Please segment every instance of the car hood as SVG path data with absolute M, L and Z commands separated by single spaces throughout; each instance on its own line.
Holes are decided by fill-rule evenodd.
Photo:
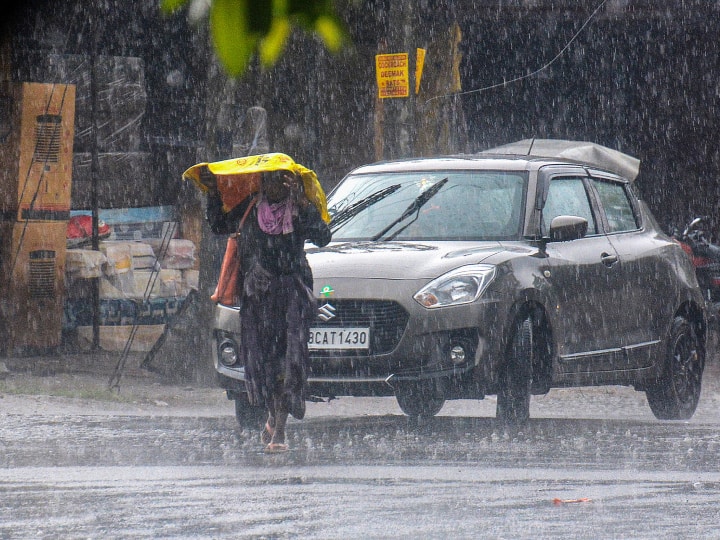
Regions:
M 306 251 L 315 279 L 340 278 L 379 279 L 431 279 L 459 266 L 479 263 L 491 256 L 506 249 L 500 242 L 346 242 L 342 243 L 332 243 L 323 248 L 311 248 Z

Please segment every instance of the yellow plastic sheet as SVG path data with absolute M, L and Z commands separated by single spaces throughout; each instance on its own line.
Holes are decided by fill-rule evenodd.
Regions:
M 323 220 L 327 223 L 331 220 L 327 210 L 326 197 L 315 172 L 297 163 L 288 155 L 281 153 L 269 153 L 265 154 L 230 159 L 211 163 L 199 163 L 187 169 L 183 174 L 183 179 L 193 181 L 204 193 L 209 190 L 208 186 L 204 185 L 200 178 L 200 172 L 203 167 L 207 167 L 217 177 L 217 183 L 223 202 L 223 209 L 226 213 L 251 194 L 258 191 L 260 187 L 261 173 L 280 170 L 287 170 L 301 177 L 307 198 L 317 207 Z

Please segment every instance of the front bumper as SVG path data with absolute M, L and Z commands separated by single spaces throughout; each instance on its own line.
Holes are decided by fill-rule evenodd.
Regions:
M 419 382 L 428 379 L 443 379 L 450 395 L 462 397 L 482 397 L 484 388 L 492 388 L 502 357 L 502 342 L 510 304 L 506 296 L 488 291 L 476 302 L 428 310 L 413 299 L 413 295 L 427 284 L 427 279 L 345 278 L 322 276 L 315 279 L 315 296 L 318 300 L 318 316 L 312 324 L 313 329 L 336 334 L 351 329 L 369 332 L 365 348 L 317 349 L 311 351 L 307 382 L 316 394 L 358 396 L 394 394 L 393 385 Z M 238 343 L 240 330 L 239 309 L 223 306 L 216 306 L 214 327 L 216 345 L 226 338 Z M 219 376 L 244 381 L 244 370 L 239 366 L 224 366 L 218 362 L 217 346 L 213 352 Z
M 465 365 L 460 367 L 427 369 L 413 369 L 375 375 L 362 375 L 337 373 L 330 375 L 308 375 L 308 384 L 311 395 L 323 397 L 354 396 L 390 396 L 395 394 L 396 389 L 400 386 L 433 379 L 443 379 L 442 387 L 446 389 L 448 398 L 459 397 L 483 399 L 484 393 L 475 382 L 473 365 Z M 220 386 L 228 390 L 244 391 L 245 372 L 242 366 L 226 367 L 216 361 L 215 366 Z

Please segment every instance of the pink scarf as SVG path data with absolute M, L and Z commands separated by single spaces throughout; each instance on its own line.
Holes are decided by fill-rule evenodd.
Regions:
M 258 220 L 259 225 L 262 231 L 272 235 L 293 233 L 292 217 L 297 214 L 297 207 L 288 199 L 278 203 L 269 203 L 265 197 L 263 196 L 257 206 Z

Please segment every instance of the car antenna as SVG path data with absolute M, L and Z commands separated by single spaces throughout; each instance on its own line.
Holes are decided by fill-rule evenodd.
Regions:
M 534 136 L 531 140 L 530 146 L 528 150 L 527 155 L 529 156 L 531 155 L 531 151 L 535 141 L 535 137 Z

